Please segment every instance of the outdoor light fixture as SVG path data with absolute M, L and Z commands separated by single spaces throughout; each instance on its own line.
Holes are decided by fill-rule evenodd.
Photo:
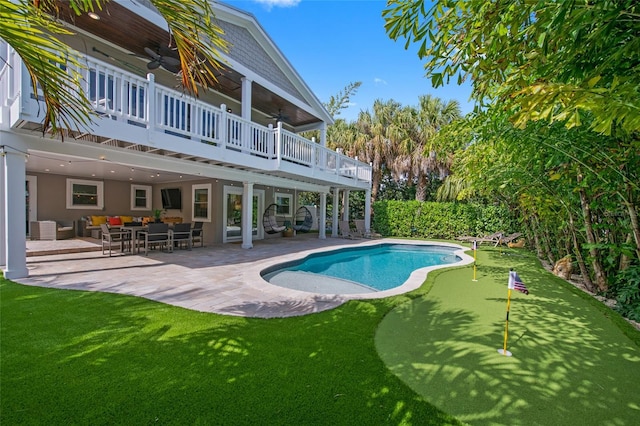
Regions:
M 101 19 L 99 15 L 94 12 L 88 12 L 88 16 L 92 19 L 96 20 L 100 20 Z

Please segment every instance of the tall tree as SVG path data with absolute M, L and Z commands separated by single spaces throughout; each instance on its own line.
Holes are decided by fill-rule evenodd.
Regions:
M 437 1 L 427 10 L 424 0 L 411 1 L 389 0 L 383 15 L 388 35 L 394 40 L 406 39 L 405 49 L 417 42 L 419 56 L 426 59 L 426 70 L 436 88 L 456 76 L 459 82 L 471 77 L 474 96 L 478 101 L 497 102 L 514 114 L 512 118 L 520 128 L 528 121 L 542 119 L 564 122 L 570 127 L 580 125 L 585 112 L 592 113 L 591 129 L 608 135 L 617 128 L 627 132 L 640 131 L 640 3 L 634 0 L 601 1 L 579 0 L 575 1 L 465 0 Z
M 348 108 L 350 103 L 351 97 L 355 95 L 360 86 L 361 86 L 362 82 L 358 81 L 349 83 L 343 90 L 339 91 L 336 95 L 332 95 L 327 103 L 324 104 L 327 110 L 330 114 L 334 118 L 340 115 L 342 110 Z
M 389 154 L 392 144 L 390 123 L 391 124 L 398 112 L 401 106 L 398 102 L 391 100 L 383 101 L 377 98 L 374 103 L 372 112 L 366 110 L 360 112 L 356 125 L 358 132 L 355 142 L 354 151 L 361 160 L 368 162 L 372 164 L 372 201 L 375 201 L 379 190 L 385 164 L 389 157 Z
M 58 9 L 56 0 L 0 0 L 0 37 L 18 53 L 30 75 L 34 91 L 39 85 L 46 108 L 44 128 L 55 133 L 64 128 L 86 127 L 93 113 L 89 100 L 78 90 L 80 74 L 69 70 L 82 68 L 82 64 L 60 37 L 72 34 L 70 29 L 57 21 Z M 220 66 L 220 51 L 226 50 L 227 44 L 222 38 L 222 30 L 213 22 L 214 14 L 209 0 L 150 0 L 151 4 L 159 11 L 166 21 L 181 62 L 180 78 L 185 91 L 197 96 L 200 87 L 206 89 L 216 82 L 214 70 Z M 90 11 L 101 10 L 110 0 L 67 0 L 72 11 L 79 15 Z

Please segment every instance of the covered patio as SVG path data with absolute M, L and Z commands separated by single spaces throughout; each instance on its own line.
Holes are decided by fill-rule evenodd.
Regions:
M 425 273 L 414 273 L 402 287 L 365 295 L 352 294 L 340 295 L 310 293 L 271 285 L 260 277 L 260 271 L 272 265 L 302 258 L 309 254 L 349 246 L 359 246 L 390 242 L 403 243 L 408 241 L 391 239 L 377 240 L 353 240 L 337 238 L 318 239 L 315 235 L 307 234 L 290 238 L 270 239 L 257 241 L 251 250 L 243 249 L 240 244 L 220 244 L 186 250 L 176 250 L 172 253 L 153 251 L 148 256 L 128 255 L 109 257 L 103 256 L 100 251 L 43 255 L 42 244 L 49 244 L 52 250 L 56 243 L 73 244 L 60 241 L 46 242 L 28 241 L 28 250 L 40 252 L 38 256 L 27 256 L 28 278 L 15 279 L 21 284 L 63 289 L 108 292 L 136 296 L 198 311 L 237 316 L 268 318 L 296 316 L 332 309 L 352 299 L 377 298 L 399 294 L 420 286 L 426 277 Z M 418 245 L 428 242 L 412 241 Z M 42 243 L 39 251 L 36 243 Z

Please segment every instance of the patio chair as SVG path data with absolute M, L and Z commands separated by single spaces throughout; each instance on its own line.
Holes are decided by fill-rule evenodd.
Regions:
M 127 230 L 117 230 L 111 229 L 105 224 L 101 224 L 102 255 L 106 255 L 106 248 L 110 257 L 112 256 L 112 249 L 117 248 L 119 249 L 120 253 L 124 254 L 127 247 L 131 242 L 131 233 Z
M 196 244 L 194 243 L 198 241 L 200 242 L 200 247 L 204 247 L 203 230 L 203 222 L 194 222 L 194 225 L 191 232 L 192 232 L 192 244 Z
M 148 255 L 149 246 L 159 246 L 161 250 L 164 246 L 170 253 L 173 249 L 173 243 L 171 234 L 169 231 L 169 225 L 165 223 L 149 223 L 147 230 L 139 231 L 138 236 L 138 253 L 140 249 L 140 245 L 143 245 L 145 250 L 145 255 Z
M 300 206 L 296 211 L 294 224 L 292 227 L 295 231 L 300 232 L 305 232 L 303 233 L 309 232 L 313 223 L 313 217 L 311 213 L 308 208 L 304 206 Z
M 370 239 L 379 238 L 383 237 L 380 234 L 370 231 L 367 232 L 365 226 L 365 221 L 363 220 L 354 220 L 354 223 L 356 227 L 356 235 L 363 238 L 368 238 Z
M 175 246 L 181 248 L 183 243 L 186 244 L 188 250 L 192 249 L 193 242 L 192 235 L 191 223 L 176 223 L 173 230 L 170 231 L 174 245 Z
M 340 221 L 339 224 L 339 233 L 342 238 L 353 239 L 357 239 L 358 237 L 356 234 L 351 231 L 348 221 Z
M 268 206 L 263 215 L 263 227 L 265 232 L 269 234 L 273 234 L 284 231 L 287 227 L 283 225 L 279 225 L 278 221 L 276 218 L 277 208 L 277 204 L 272 204 Z

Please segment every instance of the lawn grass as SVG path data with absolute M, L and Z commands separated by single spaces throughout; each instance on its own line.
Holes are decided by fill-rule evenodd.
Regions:
M 366 425 L 399 424 L 428 425 L 459 424 L 455 416 L 475 424 L 630 424 L 631 415 L 640 413 L 639 392 L 640 335 L 615 313 L 545 272 L 532 256 L 506 257 L 483 247 L 478 260 L 478 283 L 471 283 L 471 267 L 453 268 L 432 272 L 426 284 L 410 294 L 381 300 L 353 301 L 331 311 L 287 319 L 253 319 L 199 313 L 135 297 L 24 286 L 0 278 L 0 424 L 299 424 Z M 502 346 L 506 289 L 506 270 L 515 267 L 533 293 L 529 296 L 514 294 L 511 312 L 511 359 L 498 356 L 496 349 Z
M 431 274 L 424 288 L 432 287 L 425 297 L 414 299 L 395 309 L 382 320 L 376 336 L 376 346 L 389 368 L 426 399 L 445 411 L 470 424 L 539 425 L 565 424 L 604 425 L 635 425 L 640 418 L 640 333 L 614 312 L 596 300 L 539 267 L 533 256 L 522 251 L 482 248 L 478 253 L 478 282 L 472 282 L 472 267 L 443 270 Z M 510 313 L 508 349 L 514 357 L 501 356 L 496 350 L 503 347 L 508 275 L 509 267 L 516 270 L 530 290 L 529 296 L 513 291 Z
M 352 302 L 328 312 L 288 319 L 251 319 L 200 313 L 128 296 L 30 287 L 3 280 L 0 284 L 0 424 L 206 424 L 267 424 L 271 425 L 356 424 L 457 424 L 456 420 L 426 402 L 386 368 L 374 349 L 374 333 L 383 316 L 394 306 L 409 299 L 402 297 L 384 300 Z

